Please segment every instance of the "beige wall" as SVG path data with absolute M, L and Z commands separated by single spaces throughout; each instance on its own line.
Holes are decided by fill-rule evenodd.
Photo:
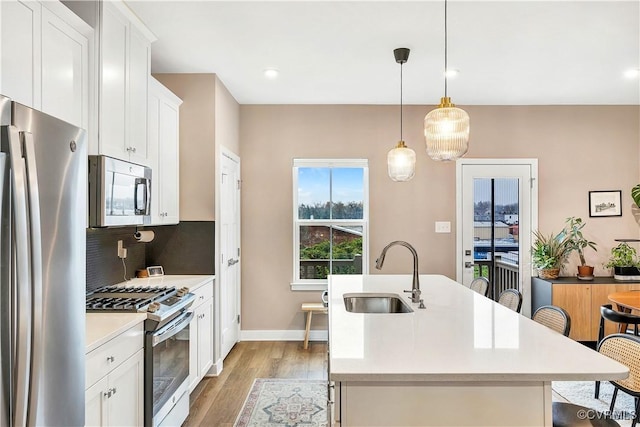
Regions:
M 438 273 L 455 278 L 455 234 L 435 234 L 434 221 L 450 221 L 455 232 L 455 163 L 440 163 L 429 160 L 424 149 L 422 126 L 424 115 L 433 107 L 409 106 L 404 109 L 404 139 L 416 152 L 418 161 L 415 178 L 407 183 L 391 182 L 386 173 L 386 153 L 399 139 L 398 106 L 270 106 L 246 105 L 240 107 L 240 148 L 243 184 L 242 199 L 242 296 L 243 330 L 278 330 L 303 328 L 303 317 L 299 310 L 300 302 L 319 300 L 318 292 L 292 292 L 289 287 L 292 277 L 292 159 L 296 157 L 325 158 L 368 158 L 370 170 L 370 266 L 384 245 L 392 240 L 406 240 L 415 246 L 420 256 L 420 273 Z M 639 106 L 634 106 L 474 106 L 465 108 L 471 116 L 471 140 L 468 158 L 539 158 L 539 227 L 546 232 L 561 230 L 566 216 L 580 216 L 588 222 L 584 233 L 599 244 L 599 253 L 587 257 L 600 268 L 616 238 L 640 236 L 639 228 L 630 212 L 630 188 L 640 180 Z M 587 209 L 588 191 L 622 189 L 624 212 L 622 218 L 589 218 Z M 411 259 L 408 252 L 398 249 L 389 252 L 382 273 L 410 273 Z
M 214 120 L 216 101 L 216 74 L 153 74 L 157 79 L 183 100 L 180 111 L 180 221 L 211 221 L 215 219 L 214 204 L 215 193 L 214 189 L 215 177 L 215 145 L 216 129 Z
M 223 146 L 235 154 L 240 155 L 239 131 L 240 123 L 240 106 L 219 78 L 216 77 L 215 92 L 215 141 L 217 145 Z

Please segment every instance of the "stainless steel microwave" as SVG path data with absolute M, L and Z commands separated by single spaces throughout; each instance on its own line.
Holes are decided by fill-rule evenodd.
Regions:
M 88 168 L 89 184 L 89 227 L 100 227 L 136 225 L 144 225 L 145 219 L 149 220 L 151 195 L 151 169 L 145 166 L 140 165 L 101 155 L 90 155 Z

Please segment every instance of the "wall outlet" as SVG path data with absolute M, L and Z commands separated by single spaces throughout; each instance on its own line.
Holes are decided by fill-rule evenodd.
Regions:
M 119 258 L 124 259 L 127 257 L 127 249 L 123 247 L 123 242 L 122 240 L 118 240 L 118 250 L 117 254 Z
M 435 233 L 450 233 L 451 231 L 451 223 L 448 221 L 436 221 L 435 224 Z

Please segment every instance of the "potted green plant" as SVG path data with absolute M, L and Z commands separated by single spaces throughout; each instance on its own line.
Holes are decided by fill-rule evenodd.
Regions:
M 538 231 L 534 231 L 535 240 L 531 249 L 532 259 L 533 266 L 538 270 L 539 277 L 546 279 L 554 279 L 558 277 L 561 268 L 570 253 L 572 249 L 570 245 L 566 233 L 562 232 L 556 235 L 552 233 L 546 236 Z
M 614 279 L 621 280 L 633 280 L 640 276 L 640 262 L 638 259 L 636 249 L 632 247 L 626 242 L 622 242 L 611 250 L 611 254 L 608 262 L 603 267 L 614 269 Z
M 639 209 L 640 207 L 640 184 L 638 184 L 632 188 L 631 193 L 632 198 L 636 204 Z
M 594 267 L 586 264 L 584 253 L 584 249 L 588 247 L 596 251 L 596 243 L 585 238 L 582 232 L 582 228 L 586 225 L 580 217 L 570 217 L 566 219 L 566 224 L 563 233 L 566 235 L 568 244 L 572 251 L 577 251 L 581 263 L 578 267 L 578 278 L 584 280 L 593 280 L 593 275 Z

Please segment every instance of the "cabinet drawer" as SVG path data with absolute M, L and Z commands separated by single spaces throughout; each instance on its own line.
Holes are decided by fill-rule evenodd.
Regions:
M 87 354 L 86 359 L 86 388 L 90 387 L 111 371 L 116 368 L 139 350 L 143 348 L 144 343 L 143 336 L 143 322 L 126 331 L 109 341 Z
M 193 304 L 193 308 L 196 308 L 204 302 L 213 297 L 213 282 L 211 281 L 201 286 L 194 291 L 190 291 L 196 296 Z

